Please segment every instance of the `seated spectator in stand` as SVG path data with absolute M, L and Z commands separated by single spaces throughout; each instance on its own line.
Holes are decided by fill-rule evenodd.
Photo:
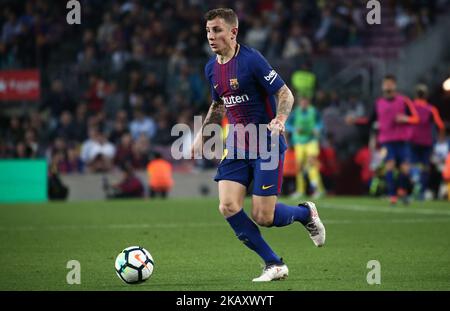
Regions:
M 87 166 L 88 170 L 92 172 L 104 172 L 108 171 L 112 168 L 112 164 L 115 153 L 115 146 L 108 141 L 103 133 L 99 132 L 96 128 L 90 128 L 89 133 L 89 139 L 82 144 L 81 151 L 81 158 Z
M 160 153 L 156 152 L 153 159 L 148 163 L 147 167 L 148 179 L 148 183 L 150 190 L 150 197 L 153 198 L 159 195 L 163 198 L 166 198 L 174 183 L 172 175 L 172 165 L 167 160 L 163 159 Z
M 116 184 L 110 186 L 107 180 L 108 179 L 104 179 L 104 189 L 106 193 L 107 198 L 111 199 L 118 198 L 139 198 L 143 197 L 144 193 L 144 189 L 141 180 L 136 176 L 133 168 L 131 164 L 127 163 L 121 168 L 123 175 L 121 180 Z

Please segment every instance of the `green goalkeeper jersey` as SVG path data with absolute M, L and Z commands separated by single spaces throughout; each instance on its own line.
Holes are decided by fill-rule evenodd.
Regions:
M 287 129 L 292 135 L 292 142 L 294 145 L 299 144 L 305 144 L 313 140 L 319 139 L 316 135 L 320 131 L 321 127 L 321 122 L 319 112 L 313 106 L 309 106 L 305 109 L 297 106 L 291 114 L 287 123 Z

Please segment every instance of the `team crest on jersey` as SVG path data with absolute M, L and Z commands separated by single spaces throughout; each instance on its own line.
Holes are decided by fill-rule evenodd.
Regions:
M 238 79 L 236 78 L 231 79 L 229 80 L 230 86 L 232 90 L 237 90 L 239 87 Z

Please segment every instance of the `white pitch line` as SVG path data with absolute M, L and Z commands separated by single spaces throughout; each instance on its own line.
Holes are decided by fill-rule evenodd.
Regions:
M 413 206 L 409 207 L 397 207 L 399 206 L 392 207 L 386 206 L 385 208 L 364 206 L 351 204 L 351 205 L 332 204 L 326 203 L 318 203 L 319 210 L 322 207 L 328 209 L 336 209 L 356 211 L 367 212 L 395 213 L 398 214 L 410 214 L 433 215 L 441 215 L 450 216 L 450 211 L 431 209 L 419 209 Z
M 97 230 L 110 229 L 114 230 L 119 229 L 159 229 L 182 228 L 223 227 L 227 227 L 227 223 L 178 223 L 156 224 L 121 224 L 99 225 L 65 225 L 43 226 L 26 226 L 10 227 L 0 226 L 0 231 L 36 231 L 45 230 L 54 231 L 77 230 Z M 390 223 L 388 224 L 403 223 L 441 223 L 450 222 L 450 218 L 435 218 L 431 219 L 399 219 L 377 220 L 365 220 L 335 219 L 323 219 L 325 224 L 340 225 L 363 224 L 383 224 Z

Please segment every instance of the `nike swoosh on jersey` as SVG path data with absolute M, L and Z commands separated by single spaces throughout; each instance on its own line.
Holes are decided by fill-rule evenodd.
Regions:
M 263 185 L 262 188 L 262 190 L 266 190 L 274 186 L 275 185 L 268 185 L 270 186 Z
M 217 84 L 213 86 L 215 90 L 217 88 L 219 84 Z

